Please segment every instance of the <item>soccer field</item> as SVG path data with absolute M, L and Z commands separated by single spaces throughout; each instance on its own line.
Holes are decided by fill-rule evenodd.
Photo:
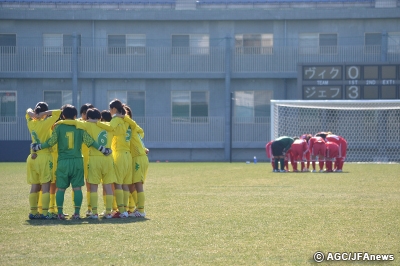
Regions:
M 33 265 L 46 264 L 69 265 L 309 265 L 316 264 L 313 259 L 314 252 L 321 251 L 326 255 L 330 252 L 345 252 L 344 259 L 347 253 L 363 252 L 363 255 L 391 254 L 395 257 L 393 262 L 325 262 L 321 265 L 400 265 L 400 164 L 344 164 L 344 173 L 272 173 L 270 163 L 247 164 L 243 163 L 151 163 L 145 188 L 146 196 L 146 219 L 132 218 L 127 219 L 46 221 L 28 219 L 29 208 L 28 197 L 30 187 L 26 182 L 26 163 L 0 163 L 1 183 L 0 206 L 3 211 L 0 217 L 1 236 L 0 241 L 0 265 Z M 65 203 L 65 213 L 73 213 L 70 192 L 68 188 Z M 85 192 L 81 216 L 86 211 Z M 99 196 L 99 210 L 102 211 L 102 197 Z

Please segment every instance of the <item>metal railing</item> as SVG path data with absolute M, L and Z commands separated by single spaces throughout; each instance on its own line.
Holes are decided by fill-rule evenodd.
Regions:
M 187 122 L 176 122 L 176 120 L 170 117 L 140 117 L 135 119 L 140 126 L 144 129 L 145 133 L 144 141 L 146 142 L 179 144 L 184 142 L 188 143 L 223 143 L 225 140 L 225 121 L 224 117 L 206 117 L 192 118 Z M 233 117 L 232 134 L 232 139 L 234 143 L 265 142 L 270 139 L 270 117 L 258 117 L 250 119 L 246 118 Z M 0 141 L 31 140 L 30 135 L 26 123 L 25 117 L 0 117 Z
M 212 47 L 194 52 L 185 48 L 180 49 L 168 47 L 148 47 L 140 54 L 123 53 L 113 53 L 106 47 L 79 47 L 78 52 L 78 69 L 80 73 L 221 73 L 225 73 L 225 48 L 217 47 Z M 373 63 L 380 62 L 393 62 L 400 61 L 400 47 L 389 47 L 388 52 L 383 52 L 381 46 L 335 46 L 322 49 L 307 49 L 296 47 L 275 47 L 267 50 L 257 49 L 247 49 L 245 54 L 242 49 L 234 49 L 231 55 L 231 67 L 233 73 L 296 72 L 298 63 L 318 63 L 369 62 Z M 73 58 L 70 49 L 49 50 L 42 47 L 0 47 L 0 73 L 13 72 L 52 73 L 72 73 Z

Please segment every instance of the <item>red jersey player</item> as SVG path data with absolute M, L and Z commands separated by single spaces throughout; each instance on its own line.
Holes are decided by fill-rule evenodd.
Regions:
M 297 165 L 297 164 L 300 160 L 301 164 L 301 170 L 304 169 L 305 154 L 308 152 L 309 148 L 306 139 L 294 138 L 294 142 L 291 146 L 290 151 L 291 149 L 291 159 L 293 170 L 294 172 L 298 172 Z
M 308 172 L 310 167 L 310 162 L 311 160 L 310 155 L 311 155 L 309 150 L 309 148 L 305 154 L 306 165 L 302 165 L 302 171 L 304 172 Z M 310 134 L 304 134 L 299 138 L 307 140 L 306 141 L 308 146 L 309 146 L 309 139 L 313 136 Z
M 343 165 L 345 160 L 347 149 L 347 142 L 343 137 L 336 135 L 333 134 L 329 132 L 328 133 L 326 137 L 326 140 L 338 144 L 339 148 L 339 153 L 335 163 L 336 172 L 342 172 Z
M 328 141 L 326 143 L 326 168 L 327 172 L 333 172 L 333 163 L 339 155 L 339 145 L 334 142 Z
M 326 155 L 326 145 L 325 141 L 322 137 L 318 136 L 315 136 L 310 138 L 309 143 L 309 149 L 311 154 L 312 166 L 313 168 L 312 172 L 316 172 L 315 167 L 316 158 L 318 155 L 318 157 L 320 172 L 323 172 L 325 153 Z

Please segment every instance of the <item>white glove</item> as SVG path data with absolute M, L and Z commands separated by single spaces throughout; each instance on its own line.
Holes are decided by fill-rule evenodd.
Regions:
M 33 143 L 30 145 L 32 150 L 36 152 L 36 151 L 41 150 L 41 144 L 39 143 Z
M 105 148 L 104 146 L 101 146 L 97 149 L 104 154 L 106 156 L 110 155 L 112 152 L 113 151 L 109 148 Z

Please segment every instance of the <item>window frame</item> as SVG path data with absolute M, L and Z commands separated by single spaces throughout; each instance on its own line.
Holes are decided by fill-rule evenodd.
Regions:
M 378 32 L 365 32 L 364 35 L 364 53 L 369 54 L 379 54 L 381 53 L 382 45 L 382 33 Z M 372 35 L 379 35 L 380 37 L 380 44 L 378 45 L 371 45 L 367 44 L 367 35 L 370 35 L 372 38 Z M 370 41 L 372 40 L 374 39 L 370 39 Z
M 238 54 L 253 54 L 272 55 L 274 52 L 274 34 L 272 33 L 244 33 L 242 34 L 235 34 L 235 53 Z M 261 45 L 257 46 L 251 46 L 245 45 L 245 42 L 256 42 L 259 41 Z M 250 36 L 259 36 L 259 40 L 255 39 L 251 39 Z M 263 44 L 267 44 L 270 43 L 270 45 L 265 45 Z M 247 39 L 244 37 L 248 37 Z
M 17 119 L 18 103 L 17 98 L 18 100 L 18 92 L 15 90 L 0 90 L 0 95 L 1 95 L 0 100 L 0 123 L 2 124 L 6 124 L 17 123 Z M 1 112 L 1 106 L 3 101 L 3 97 L 5 97 L 1 94 L 8 94 L 6 93 L 12 93 L 15 95 L 9 95 L 15 97 L 15 108 L 14 113 L 16 113 L 12 116 L 3 116 Z M 6 117 L 10 118 L 11 119 L 6 119 Z M 8 95 L 4 95 L 6 96 Z
M 44 33 L 42 34 L 43 44 L 43 54 L 46 55 L 72 55 L 73 53 L 73 46 L 66 46 L 66 36 L 71 36 L 71 40 L 72 38 L 72 34 L 54 33 Z M 58 40 L 60 45 L 54 46 L 46 45 L 46 41 L 51 42 L 50 38 L 46 39 L 46 35 L 49 38 L 51 34 L 55 40 L 57 35 L 59 40 Z M 82 38 L 81 34 L 77 34 L 78 43 L 77 46 L 77 53 L 81 55 L 81 42 Z
M 302 55 L 334 55 L 338 53 L 338 33 L 330 33 L 326 32 L 322 33 L 318 32 L 319 33 L 299 33 L 299 39 L 298 44 L 299 54 Z M 325 35 L 336 35 L 336 45 L 332 45 L 332 46 L 321 44 L 321 40 L 323 41 L 324 39 L 320 37 Z M 307 46 L 303 44 L 307 44 L 308 41 L 311 45 Z
M 400 54 L 400 32 L 388 32 L 388 53 L 393 54 Z M 393 44 L 390 43 L 393 42 Z M 390 36 L 393 35 L 395 36 Z
M 180 90 L 172 90 L 170 96 L 171 94 L 171 100 L 170 98 L 171 106 L 171 121 L 174 123 L 197 123 L 195 124 L 204 123 L 208 123 L 209 121 L 209 116 L 210 104 L 209 91 L 195 90 L 196 91 Z M 189 93 L 189 97 L 188 106 L 189 113 L 187 117 L 185 116 L 174 116 L 174 110 L 173 93 L 176 92 L 185 92 Z M 207 116 L 193 116 L 192 111 L 193 105 L 192 98 L 192 93 L 203 93 L 205 94 L 205 98 L 207 105 Z
M 2 45 L 0 42 L 0 54 L 3 55 L 12 55 L 16 54 L 17 40 L 17 34 L 15 33 L 0 33 L 0 36 L 9 35 L 14 35 L 15 37 L 15 45 L 10 46 Z M 4 48 L 6 47 L 11 47 L 8 49 Z M 1 37 L 0 39 L 1 41 Z
M 247 124 L 256 123 L 264 123 L 266 119 L 256 119 L 259 118 L 267 118 L 267 121 L 269 121 L 271 116 L 270 111 L 270 102 L 273 97 L 273 90 L 240 90 L 234 92 L 233 117 L 234 123 L 243 123 Z M 237 112 L 239 107 L 244 105 L 237 104 L 239 97 L 236 93 L 243 93 L 243 95 L 247 94 L 251 94 L 252 99 L 250 105 L 249 104 L 251 114 L 250 116 L 246 115 L 240 117 Z M 258 107 L 256 106 L 260 106 L 265 104 L 266 108 L 267 115 L 263 116 L 261 115 L 257 115 L 257 111 Z M 262 97 L 269 99 L 267 102 L 261 104 L 257 104 L 257 100 L 261 97 L 258 93 L 266 93 Z M 243 97 L 239 99 L 244 99 Z
M 143 101 L 143 106 L 144 104 L 143 111 L 143 116 L 138 116 L 132 111 L 133 113 L 133 117 L 145 117 L 146 115 L 146 92 L 142 90 L 109 90 L 107 91 L 108 103 L 115 99 L 117 99 L 121 101 L 122 103 L 126 103 L 132 110 L 132 105 L 133 106 L 129 101 L 129 93 L 142 93 L 144 94 Z M 124 96 L 121 97 L 111 97 L 112 94 L 115 94 L 112 96 L 116 96 L 119 94 Z
M 176 55 L 189 55 L 194 56 L 194 55 L 198 56 L 209 55 L 210 53 L 210 38 L 209 34 L 201 34 L 195 33 L 197 34 L 172 34 L 171 37 L 171 48 L 172 50 L 171 54 Z M 175 46 L 174 43 L 174 36 L 187 36 L 188 38 L 188 46 Z M 194 44 L 199 44 L 195 46 Z
M 71 90 L 43 90 L 43 101 L 47 103 L 49 105 L 49 109 L 51 110 L 58 109 L 65 105 L 66 104 L 72 104 L 73 102 L 73 91 Z M 48 92 L 53 93 L 57 92 L 61 92 L 61 106 L 58 107 L 56 106 L 53 107 L 51 103 L 50 105 L 49 102 L 46 98 L 45 95 Z M 70 99 L 66 99 L 67 97 L 67 93 L 71 94 Z M 78 93 L 78 98 L 80 98 L 80 96 Z M 78 103 L 80 101 L 79 99 Z M 68 102 L 69 101 L 71 102 Z
M 107 37 L 107 54 L 110 55 L 125 55 L 138 56 L 142 56 L 146 55 L 146 44 L 147 40 L 146 38 L 146 34 L 108 34 Z M 123 46 L 121 42 L 119 45 L 122 45 L 120 46 L 110 46 L 110 36 L 114 36 L 115 39 L 112 41 L 118 41 L 117 36 L 121 36 L 119 37 L 120 39 L 123 35 Z M 143 46 L 137 45 L 138 46 L 130 45 L 129 42 L 131 41 L 135 41 L 134 37 L 143 37 L 141 38 L 143 39 L 137 38 L 136 41 L 141 41 L 143 42 Z

